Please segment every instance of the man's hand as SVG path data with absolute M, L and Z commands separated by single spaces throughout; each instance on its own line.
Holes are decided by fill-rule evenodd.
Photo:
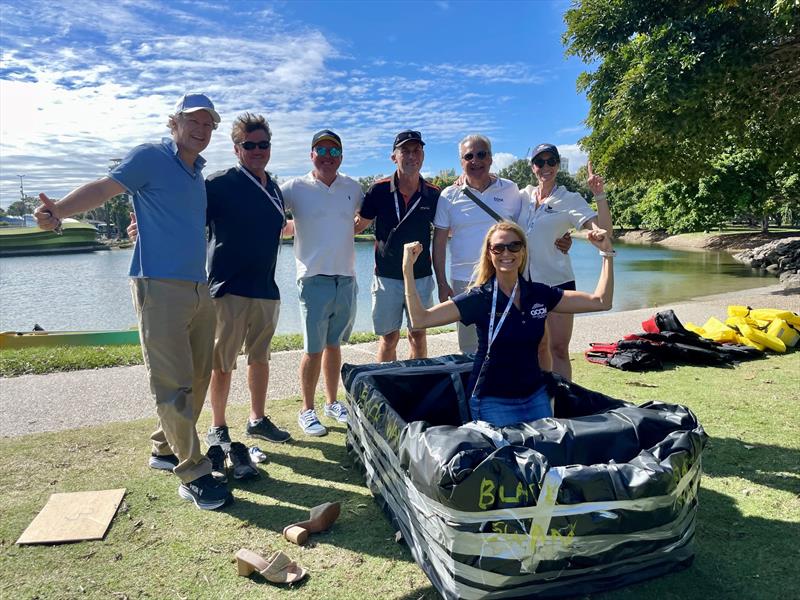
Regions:
M 446 301 L 454 296 L 454 292 L 452 288 L 447 281 L 437 283 L 439 302 L 444 302 Z
M 559 238 L 555 241 L 555 245 L 558 250 L 564 254 L 568 253 L 572 245 L 572 240 L 570 232 L 566 232 L 563 236 Z
M 138 233 L 138 227 L 135 213 L 129 213 L 130 219 L 130 223 L 126 230 L 129 239 L 133 242 L 137 241 Z
M 34 212 L 38 227 L 47 231 L 59 231 L 61 227 L 61 221 L 57 215 L 57 208 L 56 203 L 51 200 L 46 194 L 40 192 L 39 199 L 41 203 Z

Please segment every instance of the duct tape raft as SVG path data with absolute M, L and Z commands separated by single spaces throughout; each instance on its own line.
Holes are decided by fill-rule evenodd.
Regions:
M 592 593 L 667 573 L 691 565 L 702 452 L 708 437 L 692 412 L 683 406 L 652 401 L 638 406 L 591 391 L 552 375 L 546 382 L 555 402 L 555 417 L 498 429 L 483 422 L 460 425 L 459 410 L 472 366 L 471 357 L 453 356 L 366 365 L 344 365 L 342 371 L 351 411 L 347 437 L 348 451 L 363 468 L 371 491 L 410 547 L 412 554 L 441 595 L 448 599 L 558 597 Z

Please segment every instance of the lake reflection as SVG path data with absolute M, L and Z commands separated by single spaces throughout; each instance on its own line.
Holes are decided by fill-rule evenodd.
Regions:
M 135 315 L 131 305 L 127 274 L 132 250 L 116 250 L 108 252 L 40 257 L 0 258 L 0 330 L 30 330 L 36 322 L 48 330 L 122 329 L 135 325 Z M 616 244 L 618 254 L 615 260 L 616 285 L 614 311 L 660 306 L 689 298 L 765 285 L 777 281 L 774 277 L 764 277 L 736 262 L 726 253 L 677 251 L 656 247 Z M 278 333 L 300 332 L 300 313 L 296 291 L 294 258 L 291 246 L 281 246 L 276 277 L 283 298 Z M 356 264 L 359 293 L 355 331 L 371 331 L 371 307 L 370 284 L 373 271 L 373 243 L 358 243 L 356 247 Z M 571 252 L 579 290 L 594 291 L 601 262 L 596 250 L 587 242 L 576 239 Z

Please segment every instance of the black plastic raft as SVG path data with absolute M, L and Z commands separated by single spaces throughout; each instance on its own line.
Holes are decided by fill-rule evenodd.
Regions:
M 364 469 L 370 489 L 407 542 L 414 557 L 439 592 L 447 599 L 558 597 L 584 594 L 620 586 L 689 566 L 694 556 L 693 542 L 702 453 L 707 437 L 693 413 L 683 406 L 652 401 L 638 406 L 585 389 L 552 375 L 546 384 L 555 400 L 555 417 L 497 429 L 485 423 L 461 424 L 459 406 L 464 406 L 464 391 L 472 366 L 471 357 L 455 356 L 367 365 L 343 365 L 342 374 L 351 411 L 347 448 Z

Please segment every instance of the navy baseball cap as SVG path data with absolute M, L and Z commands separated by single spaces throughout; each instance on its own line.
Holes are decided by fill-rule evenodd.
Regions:
M 341 139 L 338 135 L 331 130 L 327 129 L 323 129 L 314 134 L 312 141 L 312 149 L 319 142 L 327 140 L 332 142 L 336 144 L 339 148 L 342 148 L 342 144 Z
M 396 137 L 394 141 L 393 150 L 401 146 L 405 143 L 410 141 L 414 141 L 418 143 L 422 146 L 426 145 L 425 144 L 419 131 L 410 130 L 406 130 L 399 133 Z
M 204 110 L 208 112 L 212 117 L 214 123 L 218 124 L 221 120 L 219 115 L 216 111 L 213 103 L 205 94 L 199 93 L 186 93 L 178 100 L 175 106 L 174 114 L 189 113 Z
M 538 145 L 534 150 L 530 160 L 532 161 L 540 154 L 546 152 L 553 154 L 556 159 L 560 162 L 560 155 L 556 146 L 548 143 L 544 143 Z

